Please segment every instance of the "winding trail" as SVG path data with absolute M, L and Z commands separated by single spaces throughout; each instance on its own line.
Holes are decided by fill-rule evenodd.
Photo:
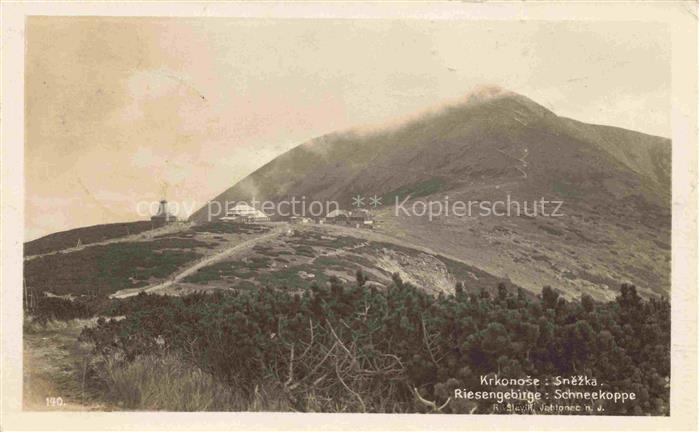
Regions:
M 187 277 L 195 273 L 202 268 L 227 258 L 237 253 L 250 248 L 260 243 L 271 239 L 277 237 L 287 230 L 288 226 L 285 224 L 276 227 L 268 233 L 242 242 L 211 255 L 207 256 L 177 273 L 168 279 L 155 285 L 139 288 L 132 288 L 121 290 L 111 295 L 110 298 L 125 298 L 133 296 L 143 292 L 149 293 L 167 288 Z

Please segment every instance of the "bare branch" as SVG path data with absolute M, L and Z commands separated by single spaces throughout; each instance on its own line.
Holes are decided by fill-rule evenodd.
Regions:
M 328 325 L 333 335 L 342 348 L 351 356 L 352 356 L 352 353 L 350 351 L 341 340 L 338 336 L 330 322 L 328 322 Z
M 422 403 L 431 408 L 433 412 L 441 412 L 448 404 L 451 401 L 451 397 L 448 398 L 444 404 L 438 407 L 436 403 L 435 402 L 424 399 L 419 393 L 416 387 L 413 387 L 413 391 L 418 400 Z
M 345 382 L 342 378 L 338 368 L 338 364 L 336 362 L 336 374 L 339 380 L 344 387 L 352 394 L 357 398 L 360 403 L 362 407 L 362 412 L 366 412 L 366 406 L 363 400 L 360 395 L 351 389 Z
M 306 376 L 307 377 L 312 376 L 320 367 L 327 359 L 333 351 L 337 345 L 335 342 L 327 352 L 323 358 Z
M 305 357 L 306 355 L 310 350 L 313 345 L 314 341 L 314 333 L 312 321 L 309 317 L 309 319 L 310 340 L 306 348 L 303 352 L 298 358 L 299 360 Z
M 423 333 L 423 339 L 429 355 L 435 366 L 439 366 L 432 351 L 431 345 L 427 335 L 426 324 L 425 326 L 424 316 L 421 316 L 421 321 Z
M 430 401 L 423 398 L 419 393 L 416 387 L 413 387 L 413 391 L 418 400 L 422 403 L 426 405 L 434 410 L 436 410 L 437 406 L 436 406 L 435 402 Z
M 293 374 L 294 352 L 294 344 L 292 344 L 291 347 L 290 353 L 290 357 L 288 371 L 288 378 L 284 385 L 285 388 L 288 388 L 291 383 L 292 383 L 293 379 Z
M 449 396 L 443 405 L 442 405 L 436 410 L 439 412 L 440 412 L 448 405 L 451 400 L 451 396 Z

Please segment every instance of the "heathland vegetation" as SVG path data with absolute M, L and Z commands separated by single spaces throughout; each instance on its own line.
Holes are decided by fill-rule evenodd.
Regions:
M 633 392 L 637 398 L 622 403 L 594 400 L 597 415 L 669 415 L 670 337 L 670 303 L 664 298 L 643 300 L 632 285 L 622 285 L 616 300 L 600 303 L 585 295 L 578 301 L 566 301 L 548 286 L 536 298 L 502 284 L 492 292 L 472 290 L 459 283 L 453 293 L 434 296 L 394 276 L 391 286 L 379 290 L 359 271 L 354 283 L 343 283 L 332 277 L 329 284 L 313 284 L 301 292 L 273 286 L 249 290 L 172 297 L 144 294 L 122 300 L 88 297 L 72 300 L 42 296 L 32 313 L 38 319 L 68 319 L 100 316 L 95 326 L 85 328 L 79 339 L 91 348 L 90 383 L 114 405 L 129 409 L 193 410 L 295 410 L 299 411 L 491 413 L 493 401 L 454 399 L 454 389 L 509 390 L 481 386 L 481 376 L 517 378 L 529 376 L 545 381 L 558 376 L 588 376 L 605 390 Z M 542 384 L 517 389 L 546 391 Z M 600 390 L 589 386 L 561 390 Z

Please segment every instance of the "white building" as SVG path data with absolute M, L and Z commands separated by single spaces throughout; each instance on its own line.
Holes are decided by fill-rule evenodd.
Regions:
M 222 221 L 241 222 L 260 222 L 269 221 L 270 217 L 263 212 L 254 208 L 244 203 L 236 203 L 236 205 L 227 209 L 225 216 L 221 218 Z
M 349 216 L 349 212 L 344 210 L 336 209 L 326 215 L 326 219 L 329 223 L 338 224 L 346 224 L 348 220 Z

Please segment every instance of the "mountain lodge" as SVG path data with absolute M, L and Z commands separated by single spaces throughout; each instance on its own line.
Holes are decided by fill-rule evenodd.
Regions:
M 245 203 L 238 203 L 233 207 L 227 209 L 225 216 L 221 218 L 222 221 L 233 222 L 251 223 L 262 222 L 266 222 L 270 221 L 270 217 L 263 212 Z
M 366 209 L 358 209 L 350 211 L 348 219 L 348 224 L 357 228 L 373 228 L 373 217 L 370 212 Z

